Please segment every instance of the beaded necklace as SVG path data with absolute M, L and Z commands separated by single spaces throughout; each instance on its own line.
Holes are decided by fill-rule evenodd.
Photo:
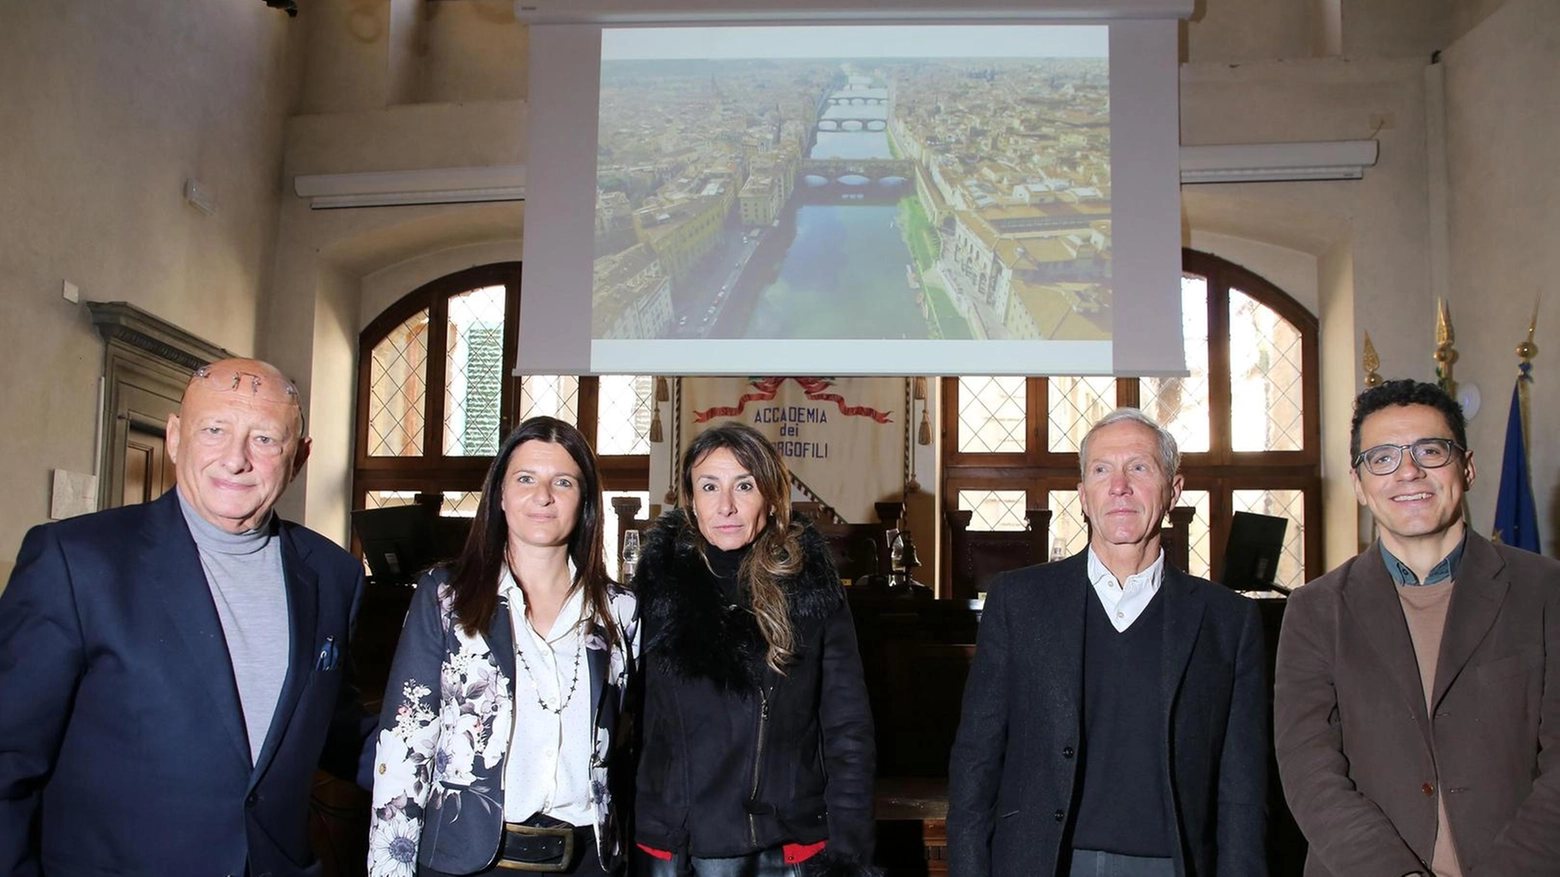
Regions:
M 571 681 L 568 689 L 556 707 L 550 705 L 543 699 L 539 683 L 535 674 L 528 662 L 521 644 L 520 633 L 515 635 L 515 649 L 517 657 L 529 680 L 536 694 L 538 704 L 544 711 L 560 716 L 572 700 L 578 685 L 581 659 L 584 648 L 584 638 L 582 630 L 584 621 L 582 616 L 570 629 L 575 633 L 576 647 Z M 520 579 L 514 572 L 512 564 L 510 564 L 506 547 L 506 566 L 518 589 Z M 524 612 L 520 623 L 527 624 L 524 617 Z M 552 648 L 544 636 L 542 641 Z M 523 599 L 523 588 L 519 588 Z
M 542 697 L 539 684 L 526 659 L 524 649 L 519 647 L 518 638 L 516 652 L 521 664 L 530 680 L 537 697 L 538 704 L 545 711 L 559 716 L 571 701 L 577 688 L 584 636 L 578 634 L 583 620 L 576 623 L 573 629 L 576 633 L 576 652 L 573 664 L 573 672 L 569 688 L 556 707 L 549 705 Z

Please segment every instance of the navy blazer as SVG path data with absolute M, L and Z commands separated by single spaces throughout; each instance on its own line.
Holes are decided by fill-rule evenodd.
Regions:
M 1082 751 L 1083 658 L 1086 600 L 1098 599 L 1087 577 L 1087 551 L 1064 560 L 1005 573 L 992 583 L 985 605 L 951 762 L 947 825 L 949 869 L 952 877 L 1020 874 L 1053 877 L 1067 856 Z M 1268 730 L 1264 640 L 1256 603 L 1233 592 L 1165 564 L 1161 586 L 1164 626 L 1161 679 L 1162 726 L 1142 729 L 1157 736 L 1164 755 L 1170 812 L 1177 832 L 1176 869 L 1181 877 L 1260 877 L 1267 874 L 1265 843 Z
M 304 527 L 278 521 L 291 631 L 290 664 L 264 748 L 253 763 L 224 634 L 196 548 L 173 490 L 159 500 L 34 527 L 27 535 L 0 603 L 0 874 L 151 875 L 279 877 L 317 873 L 307 837 L 307 809 L 313 778 L 330 741 L 337 772 L 354 777 L 365 728 L 346 674 L 346 652 L 355 605 L 363 585 L 362 565 L 347 552 Z

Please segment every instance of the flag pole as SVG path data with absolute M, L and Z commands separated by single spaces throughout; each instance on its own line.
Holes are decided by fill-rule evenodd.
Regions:
M 1530 421 L 1530 385 L 1534 382 L 1531 374 L 1532 362 L 1538 352 L 1538 347 L 1535 342 L 1536 324 L 1541 294 L 1535 296 L 1535 303 L 1526 338 L 1517 346 L 1516 351 L 1519 358 L 1519 386 L 1520 404 L 1523 417 L 1524 445 L 1531 448 L 1527 425 Z

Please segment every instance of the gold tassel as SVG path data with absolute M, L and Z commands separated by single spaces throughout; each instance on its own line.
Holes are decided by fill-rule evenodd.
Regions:
M 928 410 L 923 406 L 921 421 L 918 428 L 917 441 L 919 445 L 926 446 L 930 445 L 932 441 L 932 433 Z
M 666 402 L 670 400 L 668 384 L 664 376 L 657 376 L 655 380 L 655 402 Z M 659 441 L 659 439 L 653 439 L 653 441 Z
M 650 425 L 649 434 L 649 439 L 651 443 L 658 444 L 663 441 L 663 433 L 661 417 L 658 405 L 654 411 L 653 419 Z
M 917 376 L 914 379 L 913 399 L 918 400 L 926 400 L 927 396 L 927 384 L 925 376 Z

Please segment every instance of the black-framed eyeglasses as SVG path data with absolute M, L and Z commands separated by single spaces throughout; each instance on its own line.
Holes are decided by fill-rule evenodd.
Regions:
M 1380 476 L 1393 474 L 1401 465 L 1404 451 L 1409 451 L 1416 466 L 1422 469 L 1434 469 L 1446 466 L 1467 449 L 1452 440 L 1445 438 L 1423 438 L 1406 445 L 1385 444 L 1372 447 L 1361 452 L 1355 459 L 1353 465 L 1357 467 L 1363 465 L 1369 473 Z

